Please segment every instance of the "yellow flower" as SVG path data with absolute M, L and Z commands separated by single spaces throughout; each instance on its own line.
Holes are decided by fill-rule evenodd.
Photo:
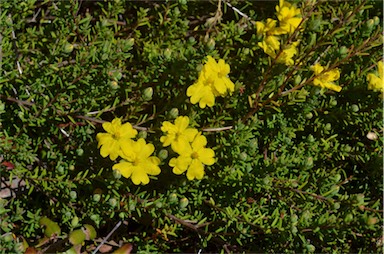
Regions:
M 295 54 L 296 56 L 298 52 L 297 48 L 296 48 L 299 43 L 298 41 L 296 42 L 294 42 L 291 44 L 281 52 L 277 60 L 277 63 L 283 63 L 288 66 L 290 66 L 294 64 L 294 60 L 292 59 Z
M 268 18 L 265 24 L 263 22 L 257 21 L 256 24 L 257 33 L 260 35 L 267 36 L 280 35 L 288 33 L 280 27 L 276 27 L 278 21 Z
M 141 184 L 149 184 L 149 175 L 159 175 L 161 171 L 159 167 L 160 159 L 156 157 L 151 155 L 154 151 L 154 146 L 151 144 L 146 144 L 144 139 L 140 138 L 138 141 L 126 140 L 122 141 L 123 145 L 121 148 L 122 152 L 121 156 L 123 160 L 113 166 L 113 170 L 118 170 L 121 174 L 123 176 L 127 178 L 131 178 L 132 182 L 137 185 Z
M 191 97 L 190 100 L 192 104 L 197 104 L 195 103 L 199 102 L 199 106 L 200 108 L 204 108 L 207 106 L 211 107 L 214 105 L 215 101 L 215 96 L 214 91 L 213 91 L 211 86 L 207 85 L 204 85 L 203 81 L 199 81 L 188 87 L 187 92 L 187 96 Z
M 302 18 L 296 16 L 300 16 L 300 9 L 297 8 L 289 3 L 284 1 L 285 0 L 280 0 L 278 6 L 276 6 L 277 15 L 279 22 L 280 28 L 287 32 L 287 33 L 292 34 L 302 21 Z
M 207 106 L 212 107 L 215 102 L 215 97 L 220 96 L 225 96 L 228 92 L 231 93 L 234 91 L 234 83 L 229 79 L 228 75 L 230 71 L 230 66 L 221 58 L 217 63 L 215 59 L 208 55 L 207 60 L 200 73 L 197 81 L 187 89 L 187 96 L 191 97 L 190 100 L 193 105 L 199 102 L 199 107 L 204 108 Z
M 189 118 L 186 116 L 178 116 L 175 121 L 175 125 L 167 121 L 163 122 L 161 129 L 167 135 L 161 137 L 160 140 L 163 144 L 164 147 L 171 145 L 172 150 L 177 151 L 182 150 L 189 145 L 189 144 L 194 138 L 198 132 L 195 128 L 188 128 L 189 122 Z
M 137 134 L 137 130 L 133 129 L 130 123 L 121 124 L 121 118 L 116 118 L 110 122 L 106 122 L 102 125 L 104 129 L 108 133 L 98 133 L 96 138 L 98 142 L 98 148 L 101 147 L 100 151 L 101 157 L 105 157 L 109 156 L 111 160 L 115 160 L 120 154 L 121 145 L 121 141 L 135 137 Z
M 324 72 L 324 67 L 322 66 L 318 63 L 314 64 L 316 65 L 310 67 L 312 71 L 314 71 L 316 77 L 313 81 L 313 85 L 319 86 L 323 88 L 326 88 L 339 92 L 343 89 L 341 87 L 332 82 L 338 80 L 340 76 L 340 72 L 338 69 L 330 70 L 331 71 L 325 70 Z
M 375 73 L 368 73 L 367 78 L 368 83 L 369 81 L 368 88 L 370 90 L 372 90 L 384 92 L 384 81 L 383 72 L 384 74 L 383 66 L 383 62 L 381 61 L 377 62 L 378 74 L 377 76 Z
M 214 151 L 209 148 L 205 148 L 207 141 L 205 137 L 198 133 L 192 143 L 190 144 L 182 150 L 178 151 L 177 149 L 176 151 L 180 156 L 173 158 L 169 161 L 169 165 L 173 168 L 173 173 L 178 175 L 183 173 L 187 170 L 187 178 L 190 180 L 197 179 L 199 180 L 203 178 L 204 174 L 204 165 L 211 165 L 215 163 L 214 155 Z
M 276 56 L 276 51 L 280 49 L 280 43 L 277 36 L 267 36 L 263 41 L 258 43 L 259 46 L 263 49 L 265 53 L 272 57 Z
M 203 75 L 199 76 L 203 79 L 202 82 L 207 82 L 213 89 L 217 94 L 223 96 L 229 91 L 230 93 L 234 91 L 234 83 L 227 77 L 230 71 L 230 67 L 222 58 L 217 62 L 209 55 L 207 62 L 203 68 Z

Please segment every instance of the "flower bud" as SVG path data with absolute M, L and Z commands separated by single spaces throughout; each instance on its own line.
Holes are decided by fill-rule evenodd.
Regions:
M 145 89 L 143 93 L 143 99 L 146 101 L 150 101 L 152 99 L 153 93 L 153 88 L 151 87 L 149 87 Z
M 316 249 L 314 245 L 310 244 L 306 245 L 306 248 L 308 252 L 315 252 Z
M 337 174 L 333 177 L 335 182 L 339 182 L 341 178 L 341 175 L 339 174 Z
M 76 191 L 70 191 L 70 195 L 69 193 L 71 199 L 74 200 L 76 200 L 77 196 L 77 195 Z
M 74 47 L 74 45 L 70 43 L 66 42 L 64 45 L 63 50 L 64 53 L 71 53 L 73 51 Z
M 170 203 L 176 203 L 178 200 L 177 195 L 174 193 L 173 193 L 169 195 L 168 199 Z
M 209 50 L 213 50 L 215 47 L 215 43 L 214 39 L 211 38 L 207 43 L 207 46 Z
M 354 104 L 351 105 L 351 110 L 356 113 L 357 111 L 358 113 L 359 109 L 358 105 Z
M 99 194 L 94 194 L 93 197 L 93 201 L 95 202 L 99 202 L 101 198 L 101 195 Z
M 163 203 L 159 200 L 156 200 L 155 203 L 156 208 L 162 208 L 163 207 Z
M 312 157 L 308 157 L 306 161 L 305 162 L 305 166 L 308 167 L 312 167 L 313 165 L 313 158 Z
M 246 161 L 248 156 L 246 152 L 242 152 L 242 154 L 241 152 L 239 156 L 240 160 L 245 161 Z
M 380 20 L 379 17 L 375 16 L 373 17 L 374 23 L 375 27 L 376 26 L 380 24 Z
M 344 146 L 343 151 L 348 153 L 351 152 L 352 149 L 350 145 L 349 146 L 348 144 Z
M 111 89 L 115 89 L 114 90 L 119 88 L 118 82 L 114 80 L 109 82 L 109 87 L 110 85 Z
M 297 75 L 294 80 L 294 85 L 299 85 L 301 83 L 302 79 L 300 75 Z
M 357 194 L 356 199 L 357 203 L 360 204 L 364 203 L 364 194 Z
M 371 226 L 372 225 L 376 224 L 378 221 L 379 220 L 375 217 L 368 217 L 367 222 L 367 224 Z
M 294 224 L 296 224 L 298 220 L 298 216 L 295 214 L 294 213 L 291 217 L 291 222 Z
M 189 203 L 188 199 L 184 197 L 185 198 L 180 199 L 179 204 L 179 208 L 182 209 L 186 207 L 187 207 L 188 203 Z
M 372 30 L 375 24 L 375 21 L 373 19 L 369 19 L 366 24 L 366 27 L 370 30 Z
M 76 148 L 76 152 L 78 156 L 82 156 L 84 154 L 84 150 L 82 148 L 78 148 L 77 150 Z
M 308 119 L 312 119 L 313 117 L 313 113 L 309 112 L 304 116 Z
M 191 37 L 188 38 L 188 42 L 192 44 L 194 44 L 196 40 L 195 39 L 195 38 L 191 36 Z
M 353 215 L 350 213 L 349 213 L 345 216 L 344 221 L 344 222 L 348 223 L 353 221 Z
M 108 200 L 108 202 L 111 207 L 115 207 L 117 204 L 117 203 L 116 199 L 112 198 Z
M 315 141 L 315 139 L 313 135 L 311 134 L 309 134 L 307 138 L 307 141 L 311 143 Z
M 172 55 L 172 53 L 171 49 L 168 48 L 164 50 L 164 55 L 165 59 L 170 60 Z
M 146 139 L 148 134 L 147 135 L 147 131 L 140 131 L 137 136 L 137 138 L 141 138 Z
M 347 55 L 349 50 L 348 49 L 346 46 L 342 46 L 341 48 L 340 46 L 339 53 L 340 55 L 344 57 L 345 56 Z
M 128 38 L 128 42 L 132 47 L 134 45 L 135 39 L 134 38 L 130 38 L 129 40 Z
M 163 160 L 167 159 L 168 155 L 168 151 L 165 149 L 161 149 L 158 154 L 158 157 L 162 160 Z
M 96 214 L 92 214 L 90 217 L 90 219 L 94 221 L 97 225 L 100 223 L 100 216 Z
M 329 104 L 331 105 L 329 106 L 335 107 L 333 106 L 337 106 L 337 101 L 335 100 L 331 100 Z
M 120 171 L 116 170 L 113 170 L 113 175 L 115 179 L 120 179 L 121 178 L 121 174 Z
M 76 215 L 75 217 L 73 217 L 71 221 L 71 225 L 72 227 L 76 227 L 78 225 L 79 219 Z
M 57 170 L 60 174 L 64 174 L 64 167 L 62 166 L 58 166 Z
M 244 56 L 245 55 L 249 55 L 250 52 L 249 48 L 244 48 L 243 51 Z
M 178 108 L 172 108 L 169 112 L 169 117 L 173 118 L 177 118 L 179 114 L 179 112 Z

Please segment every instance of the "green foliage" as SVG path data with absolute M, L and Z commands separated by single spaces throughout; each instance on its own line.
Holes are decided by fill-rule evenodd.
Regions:
M 110 240 L 127 242 L 136 253 L 171 252 L 323 252 L 378 252 L 382 247 L 382 199 L 383 124 L 382 98 L 378 92 L 368 90 L 366 76 L 375 70 L 376 63 L 382 60 L 382 3 L 375 1 L 296 1 L 303 14 L 303 29 L 283 38 L 281 43 L 285 46 L 296 39 L 300 40 L 294 66 L 279 65 L 261 49 L 254 22 L 275 18 L 275 2 L 239 1 L 219 2 L 167 1 L 134 2 L 130 1 L 2 1 L 0 8 L 0 91 L 0 168 L 2 188 L 12 191 L 0 198 L 1 253 L 24 252 L 27 245 L 36 246 L 43 235 L 50 237 L 55 234 L 69 240 L 55 251 L 65 251 L 88 240 L 87 251 L 95 250 L 100 242 L 94 239 L 96 234 L 104 239 L 118 221 L 124 222 Z M 162 173 L 145 186 L 137 186 L 112 169 L 113 162 L 100 156 L 95 135 L 103 131 L 101 123 L 120 117 L 140 131 L 138 135 L 156 146 L 155 153 L 161 160 Z M 204 132 L 210 147 L 215 150 L 216 164 L 205 169 L 206 175 L 201 181 L 188 181 L 184 175 L 174 175 L 168 163 L 173 153 L 161 145 L 161 122 L 174 120 L 179 115 L 188 115 L 192 126 Z M 237 87 L 231 96 L 217 99 L 214 107 L 202 109 L 190 103 L 185 90 L 196 81 L 206 55 L 224 59 L 232 67 L 229 76 Z M 309 67 L 318 62 L 341 71 L 338 85 L 344 87 L 340 93 L 311 86 L 314 76 Z M 19 188 L 14 188 L 11 182 L 18 184 Z

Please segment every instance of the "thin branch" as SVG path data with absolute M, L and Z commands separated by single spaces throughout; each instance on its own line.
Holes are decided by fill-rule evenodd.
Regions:
M 227 127 L 212 128 L 203 128 L 202 131 L 207 132 L 218 132 L 226 130 L 229 130 L 233 128 L 233 126 L 225 126 Z
M 123 221 L 119 221 L 112 230 L 106 237 L 99 245 L 92 253 L 92 254 L 96 254 L 101 247 L 110 237 L 120 226 L 122 222 Z

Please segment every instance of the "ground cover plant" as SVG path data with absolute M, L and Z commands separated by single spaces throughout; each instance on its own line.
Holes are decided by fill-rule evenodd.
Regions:
M 383 56 L 382 1 L 234 1 L 56 1 L 16 0 L 0 2 L 0 169 L 1 174 L 0 253 L 76 253 L 109 252 L 122 253 L 254 253 L 275 252 L 302 253 L 379 252 L 383 247 L 383 137 Z

